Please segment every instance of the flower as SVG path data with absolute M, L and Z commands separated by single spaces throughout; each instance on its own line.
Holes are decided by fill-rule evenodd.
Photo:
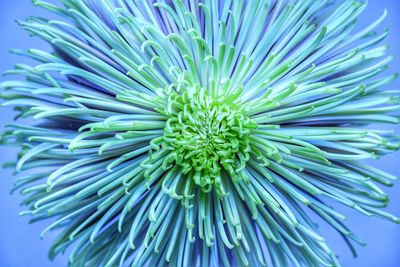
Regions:
M 34 221 L 50 218 L 56 219 L 43 233 L 57 228 L 62 231 L 50 250 L 50 259 L 71 246 L 70 266 L 166 265 L 177 266 L 257 266 L 272 262 L 273 266 L 338 266 L 339 262 L 309 216 L 312 211 L 340 233 L 351 247 L 350 242 L 363 243 L 342 221 L 345 217 L 327 204 L 337 202 L 370 216 L 375 216 L 399 223 L 400 219 L 381 210 L 388 204 L 388 196 L 377 185 L 392 185 L 393 176 L 362 162 L 366 159 L 374 159 L 400 148 L 400 138 L 391 131 L 382 129 L 375 124 L 399 123 L 399 92 L 383 89 L 398 75 L 380 76 L 392 58 L 385 55 L 387 46 L 379 45 L 388 33 L 375 34 L 374 30 L 386 14 L 363 30 L 355 31 L 356 20 L 367 4 L 351 0 L 333 4 L 329 1 L 260 1 L 130 1 L 126 0 L 82 1 L 62 0 L 62 7 L 41 1 L 33 2 L 61 16 L 62 21 L 34 17 L 20 23 L 22 27 L 52 45 L 53 53 L 33 49 L 13 51 L 38 61 L 35 67 L 19 64 L 6 74 L 20 75 L 26 79 L 2 82 L 4 105 L 15 105 L 20 118 L 34 118 L 34 123 L 9 124 L 3 135 L 3 143 L 18 144 L 22 148 L 17 161 L 11 164 L 20 175 L 13 190 L 21 190 L 29 209 L 21 214 L 31 215 Z

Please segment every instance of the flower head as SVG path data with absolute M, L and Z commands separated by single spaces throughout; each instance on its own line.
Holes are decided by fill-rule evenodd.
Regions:
M 364 159 L 374 159 L 400 148 L 399 137 L 389 130 L 383 130 L 375 124 L 399 123 L 399 92 L 384 89 L 397 75 L 379 77 L 393 57 L 385 57 L 387 47 L 380 44 L 388 33 L 374 34 L 374 30 L 384 17 L 359 32 L 352 30 L 366 3 L 301 0 L 195 1 L 62 0 L 62 7 L 38 0 L 33 2 L 61 16 L 62 20 L 31 18 L 20 25 L 53 46 L 52 54 L 34 49 L 13 51 L 34 59 L 39 63 L 33 67 L 21 64 L 7 74 L 22 75 L 25 79 L 2 82 L 4 105 L 15 105 L 20 117 L 36 119 L 33 124 L 10 124 L 3 135 L 3 142 L 20 145 L 21 149 L 17 162 L 11 164 L 20 175 L 15 185 L 26 197 L 27 213 L 35 220 L 56 218 L 46 230 L 63 229 L 50 251 L 50 258 L 72 246 L 70 266 L 112 266 L 128 264 L 132 266 L 197 266 L 257 266 L 272 262 L 273 266 L 285 266 L 290 262 L 297 266 L 339 266 L 338 260 L 309 216 L 312 211 L 340 233 L 347 241 L 362 242 L 342 221 L 345 217 L 330 206 L 328 202 L 337 202 L 365 214 L 400 222 L 398 218 L 382 210 L 389 198 L 376 184 L 391 185 L 394 177 L 365 163 Z

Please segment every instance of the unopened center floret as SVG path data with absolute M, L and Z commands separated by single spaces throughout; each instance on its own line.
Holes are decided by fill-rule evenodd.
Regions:
M 240 173 L 249 158 L 250 146 L 249 136 L 251 133 L 252 129 L 256 128 L 256 124 L 243 115 L 243 111 L 241 107 L 233 102 L 219 101 L 213 99 L 203 91 L 199 93 L 194 93 L 186 92 L 173 96 L 174 108 L 173 116 L 167 122 L 164 134 L 164 142 L 163 147 L 171 149 L 171 155 L 168 160 L 172 160 L 182 168 L 183 173 L 193 178 L 196 184 L 202 187 L 203 191 L 210 191 L 214 186 L 218 192 L 223 193 L 224 184 L 222 180 L 224 171 L 233 179 L 241 179 Z

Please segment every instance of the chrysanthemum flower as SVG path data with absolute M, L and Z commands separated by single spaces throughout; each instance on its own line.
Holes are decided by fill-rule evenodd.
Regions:
M 260 0 L 235 1 L 187 0 L 132 1 L 126 0 L 61 0 L 60 6 L 40 1 L 33 2 L 61 16 L 62 21 L 33 17 L 19 24 L 53 46 L 52 54 L 34 49 L 13 51 L 38 61 L 35 67 L 20 64 L 6 74 L 15 74 L 26 78 L 2 82 L 4 105 L 15 105 L 21 118 L 34 118 L 34 124 L 10 124 L 4 133 L 3 142 L 20 145 L 21 151 L 14 166 L 17 173 L 22 173 L 14 185 L 27 197 L 24 202 L 30 209 L 22 213 L 33 216 L 33 221 L 56 218 L 43 233 L 56 229 L 62 230 L 50 251 L 51 259 L 71 246 L 70 266 L 220 266 L 260 266 L 270 262 L 275 266 L 339 266 L 336 257 L 309 216 L 313 212 L 338 231 L 348 242 L 362 243 L 342 221 L 345 217 L 331 207 L 330 203 L 337 202 L 367 215 L 381 217 L 398 223 L 400 219 L 382 211 L 389 199 L 377 184 L 391 185 L 393 176 L 363 163 L 364 159 L 376 159 L 399 148 L 399 139 L 391 130 L 384 130 L 375 124 L 398 123 L 399 99 L 396 91 L 382 89 L 397 76 L 379 76 L 393 57 L 384 55 L 388 46 L 380 44 L 388 32 L 377 34 L 373 31 L 385 15 L 361 31 L 355 31 L 356 19 L 367 5 L 362 2 Z

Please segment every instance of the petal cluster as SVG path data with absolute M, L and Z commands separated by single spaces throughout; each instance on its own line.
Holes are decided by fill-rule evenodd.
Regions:
M 32 18 L 20 23 L 23 28 L 52 45 L 52 53 L 33 49 L 12 51 L 37 61 L 35 66 L 19 64 L 5 74 L 19 76 L 24 79 L 10 79 L 1 83 L 3 104 L 15 106 L 20 122 L 8 125 L 1 138 L 4 143 L 18 145 L 21 149 L 17 161 L 9 164 L 19 175 L 14 188 L 26 196 L 24 202 L 33 221 L 52 218 L 53 222 L 43 231 L 62 230 L 48 253 L 52 258 L 72 247 L 70 266 L 290 266 L 340 266 L 337 258 L 311 217 L 316 215 L 340 233 L 352 249 L 351 242 L 364 243 L 342 222 L 346 217 L 334 209 L 330 203 L 339 203 L 369 216 L 375 216 L 399 223 L 400 219 L 384 211 L 389 199 L 379 185 L 391 186 L 395 177 L 366 163 L 365 159 L 377 159 L 400 148 L 400 138 L 385 125 L 399 123 L 399 93 L 386 88 L 398 75 L 381 75 L 393 57 L 386 55 L 387 46 L 380 44 L 387 34 L 374 32 L 387 13 L 366 28 L 356 31 L 356 19 L 368 4 L 356 1 L 304 0 L 294 1 L 276 0 L 202 1 L 188 0 L 131 1 L 127 0 L 61 0 L 59 5 L 38 1 L 32 2 L 58 15 L 59 19 Z

